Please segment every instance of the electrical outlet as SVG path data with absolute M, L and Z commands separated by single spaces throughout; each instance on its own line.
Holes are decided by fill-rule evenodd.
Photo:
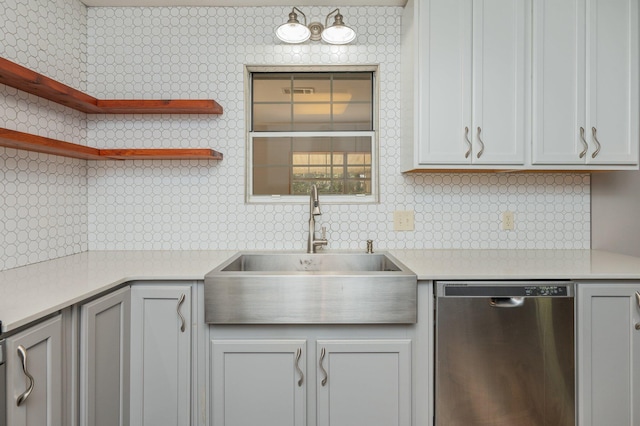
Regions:
M 414 230 L 414 211 L 394 211 L 393 220 L 394 218 L 394 231 L 409 231 Z
M 512 211 L 506 211 L 502 213 L 502 229 L 505 230 L 514 230 L 515 227 L 514 214 Z

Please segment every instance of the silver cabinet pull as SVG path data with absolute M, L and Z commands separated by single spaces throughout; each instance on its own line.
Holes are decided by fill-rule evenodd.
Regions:
M 184 302 L 186 298 L 185 294 L 182 294 L 179 299 L 177 306 L 177 313 L 181 321 L 181 324 L 180 328 L 181 332 L 184 332 L 186 327 L 186 321 L 184 317 L 181 312 L 181 307 Z
M 465 136 L 465 142 L 467 143 L 468 147 L 468 149 L 465 154 L 465 158 L 467 158 L 470 156 L 472 149 L 472 144 L 470 140 L 469 139 L 469 128 L 467 127 L 465 127 L 465 133 L 464 138 Z
M 300 369 L 299 362 L 302 353 L 302 349 L 298 348 L 296 352 L 295 367 L 296 371 L 297 371 L 300 377 L 300 378 L 297 383 L 299 387 L 302 386 L 304 379 L 304 375 L 302 370 Z
M 479 159 L 483 153 L 485 148 L 484 142 L 482 141 L 481 136 L 481 128 L 479 127 L 477 127 L 477 138 L 480 144 L 481 144 L 481 148 L 477 154 L 477 158 Z
M 28 388 L 25 391 L 25 392 L 18 396 L 17 401 L 17 406 L 19 407 L 25 402 L 32 392 L 34 388 L 35 382 L 33 376 L 28 372 L 27 365 L 27 352 L 23 345 L 18 345 L 17 352 L 19 357 L 21 361 L 23 371 L 29 382 Z
M 640 310 L 640 291 L 636 291 L 635 294 L 637 305 Z
M 585 139 L 585 129 L 582 127 L 580 127 L 580 139 L 582 143 L 584 148 L 583 151 L 579 154 L 579 158 L 582 159 L 586 154 L 588 150 L 588 145 Z
M 324 376 L 324 377 L 321 382 L 321 385 L 324 387 L 326 385 L 328 378 L 328 374 L 324 367 L 323 368 L 323 363 L 326 353 L 326 352 L 325 348 L 322 348 L 319 362 L 319 366 Z
M 599 153 L 601 149 L 601 145 L 598 140 L 597 137 L 597 129 L 594 127 L 592 127 L 592 133 L 593 139 L 596 144 L 597 148 L 596 149 L 592 154 L 592 158 L 595 158 Z

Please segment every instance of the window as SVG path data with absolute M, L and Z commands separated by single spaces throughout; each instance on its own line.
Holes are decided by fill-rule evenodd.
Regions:
M 247 169 L 247 201 L 252 202 L 304 202 L 314 183 L 327 202 L 377 202 L 377 140 L 375 130 L 375 67 L 316 69 L 289 69 L 285 73 L 281 67 L 258 68 L 247 67 L 247 74 L 249 85 L 249 123 Z

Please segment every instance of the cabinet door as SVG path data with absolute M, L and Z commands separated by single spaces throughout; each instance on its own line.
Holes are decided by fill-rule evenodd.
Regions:
M 7 339 L 6 343 L 7 355 L 7 424 L 13 426 L 57 426 L 62 424 L 62 391 L 63 387 L 62 372 L 62 324 L 61 317 L 57 316 Z M 20 396 L 27 397 L 18 406 Z M 32 376 L 32 380 L 27 379 L 26 372 Z M 27 396 L 27 389 L 33 390 Z
M 130 399 L 131 424 L 138 426 L 174 425 L 181 426 L 190 425 L 191 396 L 191 285 L 170 285 L 133 285 L 131 292 L 131 366 Z
M 211 426 L 246 426 L 250 425 L 273 426 L 302 426 L 306 424 L 305 396 L 306 382 L 306 340 L 211 340 Z
M 587 0 L 587 121 L 590 150 L 587 155 L 587 162 L 595 164 L 638 164 L 639 126 L 639 106 L 640 98 L 638 92 L 639 69 L 638 32 L 638 0 Z
M 608 283 L 600 284 L 580 284 L 578 286 L 578 368 L 579 424 L 583 426 L 596 426 L 607 425 L 632 426 L 640 424 L 640 368 L 637 363 L 640 358 L 640 331 L 635 328 L 640 322 L 640 282 L 633 285 Z
M 416 78 L 420 80 L 420 116 L 413 118 L 418 121 L 418 148 L 420 164 L 469 164 L 471 160 L 471 144 L 466 141 L 471 139 L 471 43 L 472 5 L 471 0 L 415 0 L 419 15 L 418 32 L 420 72 Z
M 411 426 L 411 342 L 407 340 L 365 340 L 361 341 L 341 340 L 318 340 L 317 345 L 317 363 L 318 367 L 317 388 L 317 404 L 318 426 Z
M 477 164 L 524 164 L 524 147 L 528 140 L 525 135 L 525 121 L 528 113 L 525 100 L 527 83 L 530 74 L 526 69 L 527 39 L 528 0 L 473 0 L 473 100 L 472 111 L 473 121 L 471 132 L 473 139 L 472 161 Z
M 585 50 L 585 0 L 535 0 L 534 4 L 533 29 L 533 117 L 532 164 L 585 164 L 588 152 L 586 123 L 585 96 L 586 85 L 585 80 L 586 67 Z
M 81 307 L 80 364 L 80 425 L 105 426 L 122 426 L 129 425 L 129 364 L 130 354 L 129 350 L 130 338 L 130 288 L 126 287 L 86 304 Z

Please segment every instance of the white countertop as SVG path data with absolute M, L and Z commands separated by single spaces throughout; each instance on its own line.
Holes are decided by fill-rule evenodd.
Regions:
M 513 279 L 563 279 L 586 280 L 609 279 L 640 279 L 640 258 L 602 251 L 592 250 L 390 250 L 389 252 L 410 269 L 422 280 L 472 280 Z
M 129 281 L 140 280 L 203 280 L 205 275 L 237 251 L 97 251 L 83 253 L 0 272 L 0 318 L 3 322 L 2 332 L 9 332 L 38 319 Z M 567 279 L 586 280 L 609 279 L 640 279 L 640 258 L 600 251 L 580 250 L 391 250 L 388 252 L 415 272 L 419 280 L 512 279 Z
M 0 272 L 0 320 L 2 320 L 2 333 L 11 331 L 26 324 L 126 282 L 136 280 L 203 280 L 205 275 L 237 251 L 96 251 L 82 253 Z

